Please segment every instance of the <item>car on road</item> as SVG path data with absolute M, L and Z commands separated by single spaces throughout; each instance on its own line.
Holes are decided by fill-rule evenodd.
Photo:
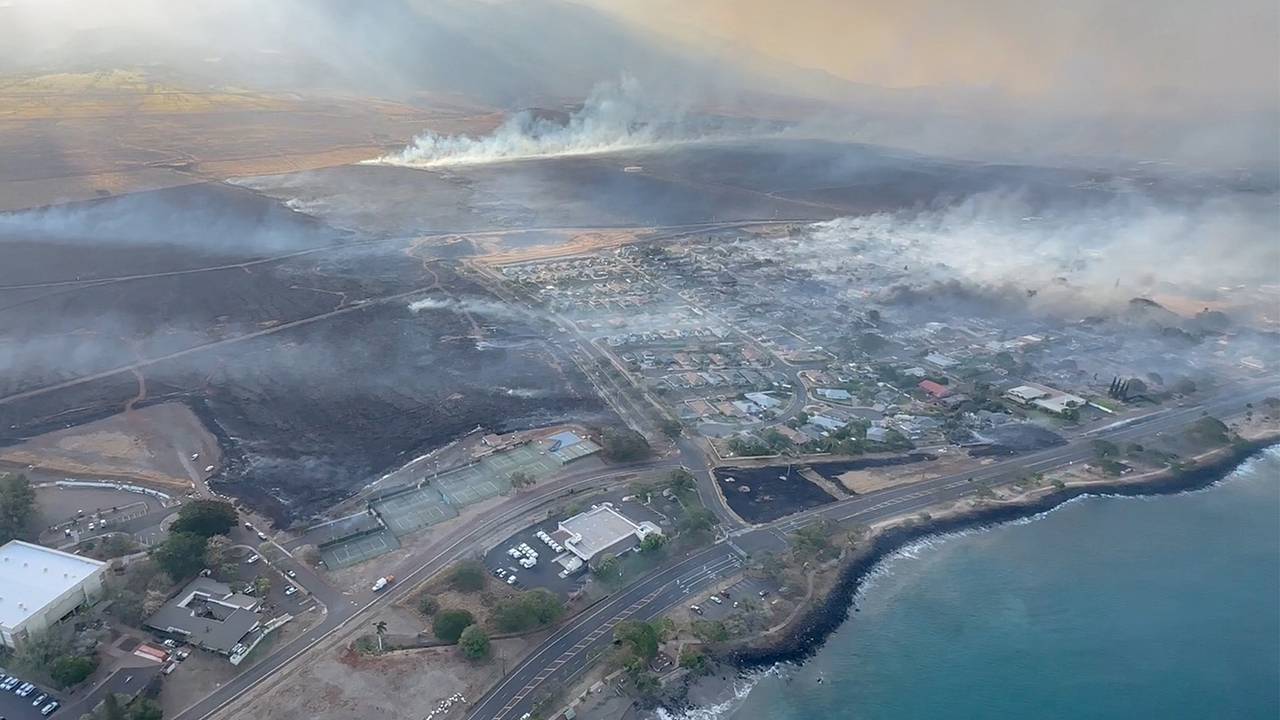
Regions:
M 246 562 L 248 564 L 253 564 L 259 561 L 261 558 L 260 556 L 255 554 L 248 558 Z
M 285 574 L 287 575 L 286 576 L 292 579 L 292 578 L 296 578 L 296 572 L 293 570 L 288 570 Z
M 291 585 L 283 592 L 287 596 L 291 596 L 298 592 L 298 587 Z
M 516 573 L 512 573 L 508 576 L 506 581 L 508 585 L 516 585 Z
M 696 605 L 690 605 L 689 610 L 699 615 L 702 615 L 704 611 L 700 606 Z
M 718 605 L 723 603 L 723 600 L 717 595 L 711 595 L 709 598 L 710 600 Z
M 49 698 L 47 693 L 42 692 L 35 697 L 31 704 L 34 707 L 38 707 L 45 703 Z
M 60 703 L 56 701 L 53 701 L 44 706 L 41 710 L 41 716 L 47 716 L 54 712 L 60 707 Z
M 265 542 L 268 538 L 265 534 L 260 531 L 256 533 L 257 538 L 261 541 Z

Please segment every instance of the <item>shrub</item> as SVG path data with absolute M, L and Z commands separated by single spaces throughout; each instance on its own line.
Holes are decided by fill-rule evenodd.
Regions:
M 69 656 L 63 656 L 54 660 L 49 670 L 50 677 L 61 687 L 65 688 L 80 683 L 93 674 L 98 665 L 97 657 Z
M 179 509 L 178 517 L 171 526 L 171 532 L 188 532 L 207 537 L 227 534 L 238 522 L 238 515 L 233 506 L 228 503 L 214 500 L 194 500 L 186 503 Z
M 439 610 L 435 615 L 433 621 L 433 633 L 438 639 L 448 642 L 457 642 L 466 628 L 474 623 L 474 617 L 470 612 L 458 609 Z
M 458 643 L 464 656 L 472 660 L 478 660 L 488 657 L 490 653 L 490 640 L 488 634 L 478 626 L 473 624 L 465 628 L 460 635 Z
M 468 560 L 457 563 L 453 568 L 450 577 L 450 583 L 453 588 L 461 592 L 476 592 L 484 589 L 487 577 L 484 567 L 480 562 L 473 560 Z
M 418 611 L 425 616 L 430 616 L 436 613 L 439 609 L 439 601 L 433 596 L 424 594 L 419 597 L 418 604 Z
M 504 632 L 518 632 L 547 625 L 559 619 L 563 613 L 563 604 L 555 594 L 540 588 L 499 601 L 493 612 L 493 618 L 498 628 Z
M 629 428 L 607 428 L 602 435 L 602 447 L 604 456 L 611 461 L 620 462 L 634 461 L 646 458 L 651 454 L 651 448 L 643 435 Z

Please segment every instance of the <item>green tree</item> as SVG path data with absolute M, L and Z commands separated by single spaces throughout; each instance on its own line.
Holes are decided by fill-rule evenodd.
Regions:
M 695 676 L 704 674 L 710 670 L 709 663 L 704 653 L 699 650 L 686 646 L 681 651 L 679 658 L 679 665 L 687 669 Z
M 695 477 L 687 470 L 683 468 L 677 468 L 670 473 L 668 485 L 675 492 L 693 492 L 695 489 Z
M 29 674 L 46 674 L 56 659 L 70 653 L 70 645 L 60 634 L 46 631 L 29 633 L 25 641 L 18 645 L 12 656 L 12 663 L 15 668 Z
M 471 660 L 480 660 L 488 657 L 490 653 L 490 640 L 488 634 L 477 625 L 473 624 L 464 629 L 459 638 L 458 644 L 464 656 Z
M 716 523 L 715 515 L 709 510 L 705 508 L 696 508 L 689 511 L 681 521 L 681 529 L 685 532 L 696 534 L 709 532 L 715 527 Z
M 213 500 L 192 500 L 183 505 L 179 510 L 177 518 L 170 528 L 171 532 L 179 533 L 188 532 L 207 538 L 216 535 L 226 535 L 238 522 L 238 515 L 234 507 L 229 503 Z
M 668 438 L 673 440 L 681 436 L 683 432 L 683 427 L 680 422 L 668 416 L 659 419 L 659 428 Z
M 540 588 L 500 600 L 494 607 L 492 618 L 498 628 L 504 632 L 519 632 L 553 623 L 563 615 L 564 607 L 558 596 L 545 589 Z
M 530 474 L 524 471 L 518 470 L 510 474 L 510 480 L 513 487 L 518 489 L 530 486 L 534 484 L 534 480 Z
M 168 538 L 153 550 L 153 557 L 159 566 L 175 581 L 185 580 L 199 573 L 204 567 L 204 553 L 206 545 L 206 537 L 190 532 L 176 532 L 170 534 Z
M 438 639 L 448 642 L 457 642 L 464 630 L 475 622 L 472 614 L 465 610 L 455 609 L 438 610 L 433 619 L 433 633 Z
M 126 720 L 125 711 L 120 705 L 116 694 L 109 692 L 104 699 L 100 714 L 101 720 Z
M 271 588 L 271 581 L 269 577 L 265 576 L 259 576 L 254 579 L 253 584 L 253 588 L 258 597 L 265 598 L 268 594 Z
M 49 668 L 49 674 L 56 684 L 63 688 L 69 687 L 78 684 L 93 674 L 98 665 L 97 658 L 72 655 L 65 655 L 54 660 Z
M 1098 459 L 1103 459 L 1113 457 L 1119 454 L 1119 448 L 1113 443 L 1105 440 L 1097 439 L 1092 442 L 1095 455 Z
M 636 431 L 625 427 L 611 427 L 604 430 L 602 434 L 602 450 L 606 459 L 615 462 L 627 462 L 639 460 L 649 457 L 652 452 L 650 445 L 643 435 Z
M 659 550 L 665 546 L 667 539 L 664 535 L 657 533 L 652 533 L 645 536 L 641 542 L 639 547 L 642 552 L 651 552 Z
M 129 720 L 162 720 L 163 714 L 161 706 L 153 700 L 146 698 L 139 698 L 129 705 Z
M 20 474 L 0 474 L 0 545 L 11 540 L 28 537 L 28 523 L 35 513 L 36 498 L 34 490 L 25 476 Z
M 463 592 L 477 592 L 483 590 L 487 581 L 487 574 L 482 564 L 476 560 L 464 560 L 454 565 L 450 574 L 450 585 L 456 590 Z
M 603 578 L 610 579 L 618 577 L 621 569 L 619 559 L 613 554 L 609 553 L 605 553 L 597 563 L 592 570 L 594 574 Z
M 660 636 L 658 628 L 650 623 L 635 621 L 623 621 L 614 626 L 615 641 L 627 647 L 634 656 L 647 663 L 655 658 L 659 650 Z
M 387 631 L 387 622 L 380 620 L 374 623 L 375 632 L 378 642 L 379 652 L 385 652 L 384 643 L 384 638 Z
M 214 535 L 207 539 L 204 551 L 204 562 L 206 567 L 214 571 L 221 577 L 229 577 L 235 575 L 235 564 L 230 555 L 232 544 L 230 538 L 224 535 Z
M 144 600 L 141 594 L 127 587 L 121 587 L 112 591 L 110 595 L 110 614 L 123 624 L 136 627 L 140 624 L 144 616 Z

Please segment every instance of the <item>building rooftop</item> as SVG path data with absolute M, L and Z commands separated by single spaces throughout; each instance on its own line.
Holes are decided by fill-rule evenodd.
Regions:
M 607 504 L 602 504 L 589 510 L 572 517 L 560 523 L 560 528 L 574 535 L 563 544 L 584 560 L 590 560 L 597 554 L 631 537 L 637 541 L 649 533 L 658 529 L 647 522 L 645 528 L 633 522 Z
M 258 616 L 253 610 L 257 601 L 250 597 L 232 592 L 226 584 L 204 577 L 193 580 L 146 621 L 146 625 L 161 631 L 183 636 L 188 642 L 229 655 L 245 636 L 259 624 Z
M 0 548 L 0 626 L 15 628 L 103 567 L 106 563 L 14 539 Z

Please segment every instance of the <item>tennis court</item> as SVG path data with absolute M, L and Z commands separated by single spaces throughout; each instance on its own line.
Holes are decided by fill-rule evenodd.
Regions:
M 463 506 L 476 503 L 501 494 L 511 488 L 509 477 L 493 475 L 480 463 L 440 476 L 436 483 L 445 500 L 455 506 Z
M 441 492 L 433 487 L 426 486 L 390 496 L 371 504 L 391 532 L 399 536 L 420 530 L 458 515 L 457 510 L 446 502 Z
M 387 531 L 381 530 L 374 533 L 340 542 L 319 551 L 328 569 L 337 569 L 352 566 L 398 548 L 399 544 L 394 535 Z

